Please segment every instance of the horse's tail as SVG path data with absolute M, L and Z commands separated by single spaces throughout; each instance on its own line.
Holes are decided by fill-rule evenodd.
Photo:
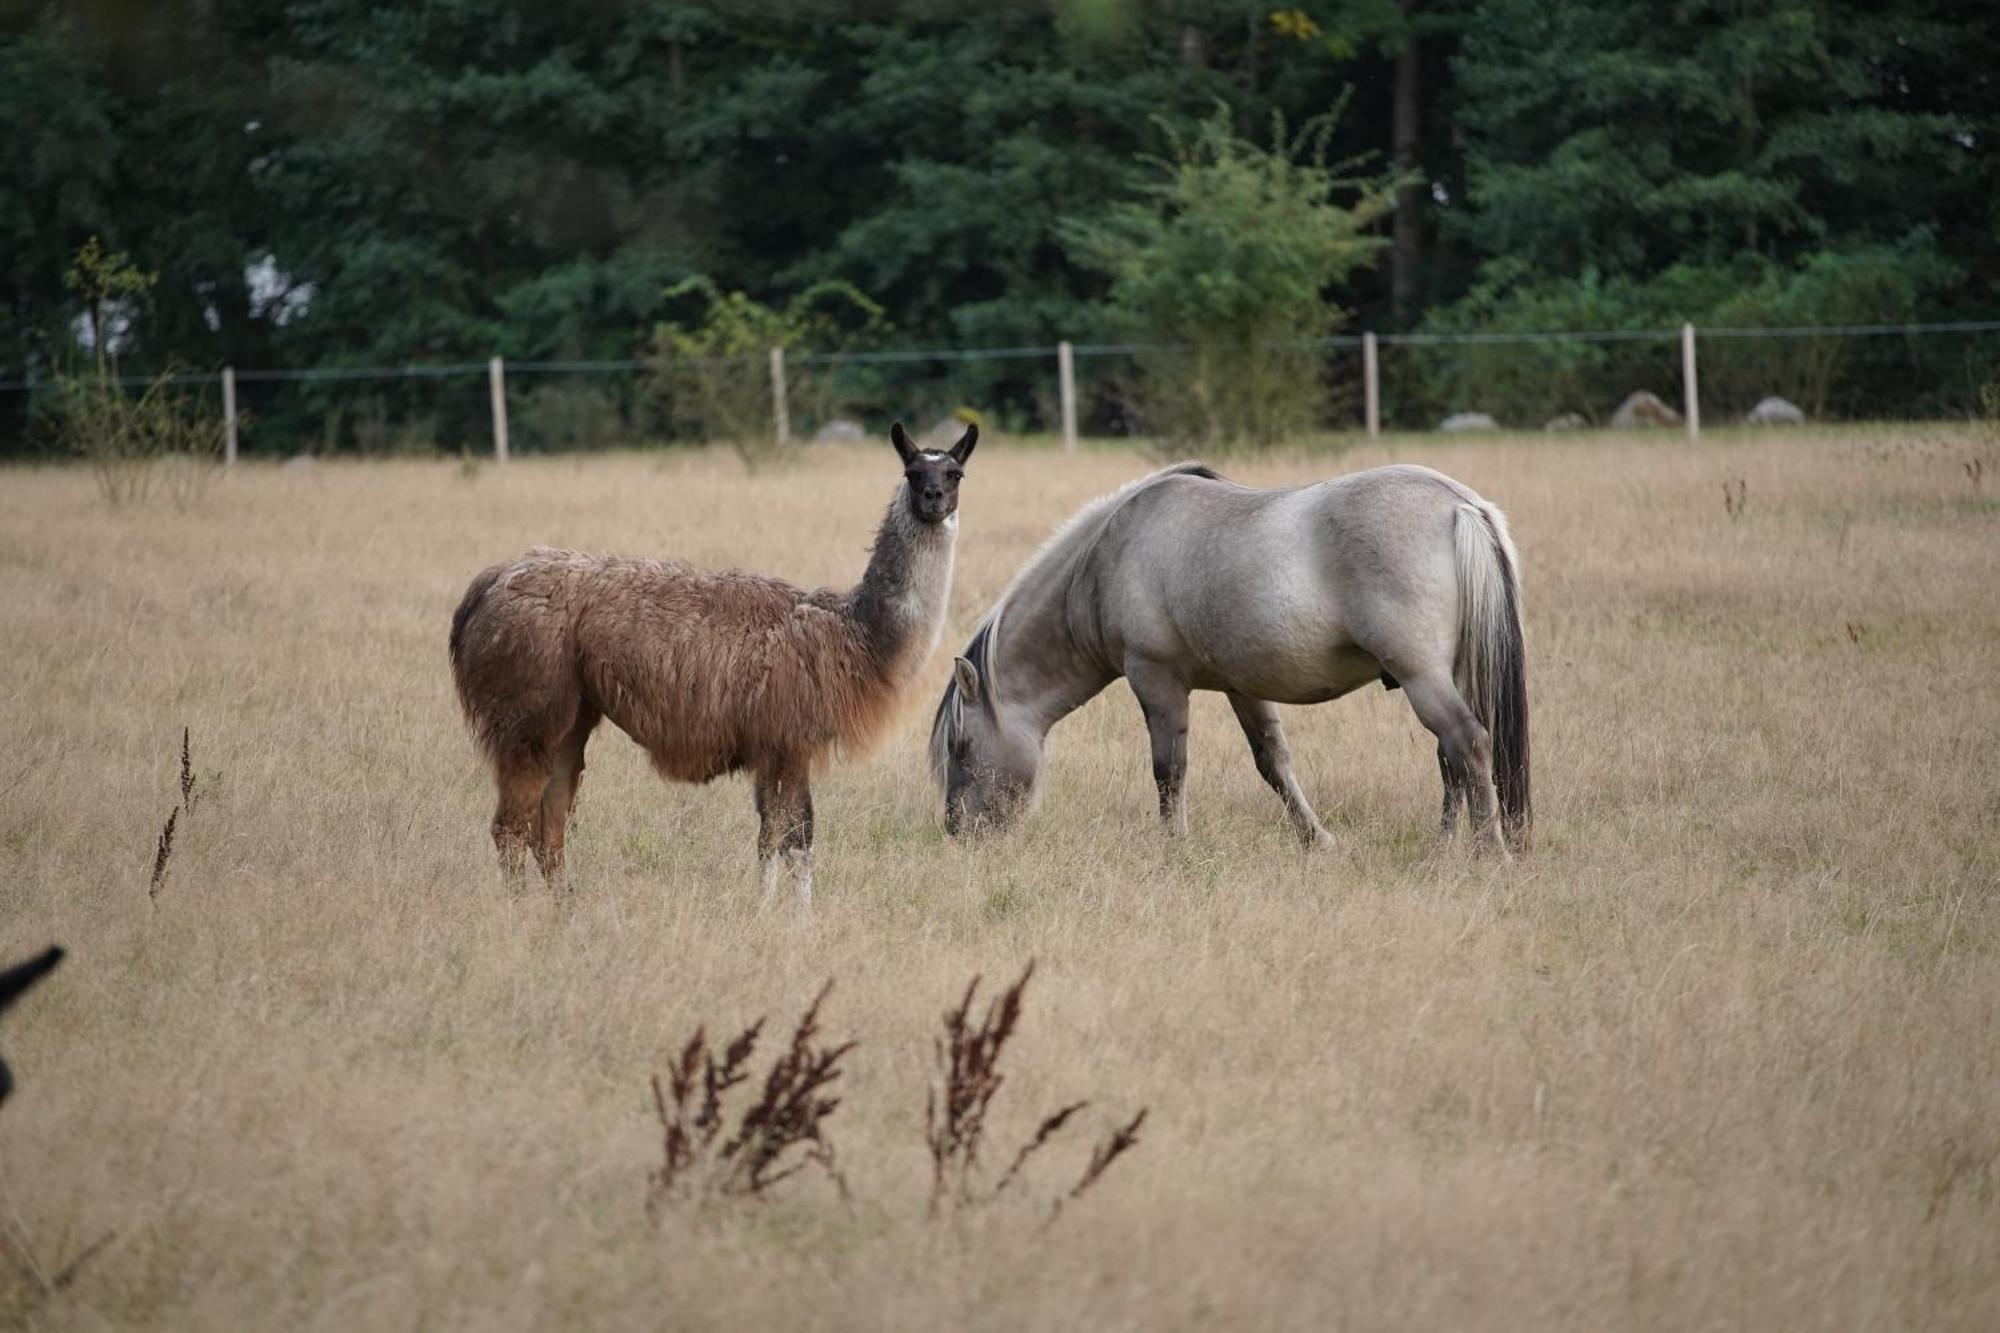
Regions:
M 1529 719 L 1519 563 L 1503 514 L 1488 502 L 1459 503 L 1454 520 L 1455 560 L 1460 603 L 1460 636 L 1453 675 L 1459 691 L 1489 735 L 1503 832 L 1518 851 L 1527 847 L 1532 820 Z
M 496 565 L 482 571 L 473 579 L 452 618 L 448 643 L 449 657 L 454 680 L 461 704 L 468 721 L 476 723 L 476 707 L 465 649 L 466 630 L 485 597 L 508 567 Z M 480 728 L 483 743 L 484 729 Z

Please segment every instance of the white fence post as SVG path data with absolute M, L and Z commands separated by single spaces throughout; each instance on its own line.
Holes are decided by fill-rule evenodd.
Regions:
M 780 346 L 773 346 L 769 352 L 775 434 L 777 444 L 781 447 L 789 445 L 791 437 L 786 390 L 784 349 Z
M 1058 363 L 1062 437 L 1065 452 L 1074 452 L 1077 447 L 1077 406 L 1072 344 L 1066 339 L 1058 343 Z
M 489 368 L 494 454 L 496 462 L 507 462 L 510 456 L 505 391 L 503 358 L 494 355 L 489 362 Z
M 238 454 L 238 419 L 235 374 L 232 366 L 224 366 L 221 379 L 225 425 L 225 444 L 224 461 L 226 466 L 236 465 Z
M 1682 355 L 1684 382 L 1684 411 L 1687 434 L 1690 441 L 1698 441 L 1700 432 L 1695 328 L 1691 322 L 1685 322 L 1682 331 Z
M 1374 439 L 1380 435 L 1380 401 L 1378 345 L 1376 333 L 1364 332 L 1363 337 L 1365 423 L 1367 438 Z

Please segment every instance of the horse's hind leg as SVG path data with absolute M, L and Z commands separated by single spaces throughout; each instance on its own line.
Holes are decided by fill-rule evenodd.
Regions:
M 811 855 L 814 831 L 814 818 L 808 772 L 804 765 L 760 772 L 756 778 L 755 803 L 760 819 L 758 848 L 763 889 L 762 901 L 767 905 L 776 892 L 781 870 L 788 871 L 795 882 L 798 905 L 810 908 L 812 897 Z
M 527 856 L 537 840 L 542 800 L 549 781 L 549 769 L 545 760 L 526 752 L 518 751 L 499 755 L 494 762 L 498 800 L 491 830 L 508 888 L 518 890 L 525 877 Z
M 1438 745 L 1437 755 L 1443 788 L 1443 800 L 1440 830 L 1440 841 L 1449 841 L 1456 835 L 1465 794 L 1465 780 L 1452 762 L 1442 741 Z
M 585 763 L 585 748 L 600 715 L 586 702 L 572 727 L 551 754 L 551 773 L 541 801 L 535 825 L 536 855 L 545 879 L 557 895 L 565 891 L 565 844 L 569 820 Z
M 1169 672 L 1141 664 L 1131 664 L 1126 671 L 1128 682 L 1140 703 L 1147 722 L 1151 744 L 1152 770 L 1159 796 L 1161 818 L 1168 834 L 1185 835 L 1187 831 L 1186 782 L 1189 697 L 1187 686 Z
M 1406 675 L 1398 670 L 1397 675 L 1419 720 L 1438 738 L 1441 771 L 1445 782 L 1445 811 L 1447 831 L 1457 826 L 1453 776 L 1469 812 L 1476 844 L 1508 858 L 1497 819 L 1498 804 L 1493 774 L 1491 741 L 1486 729 L 1477 719 L 1448 675 L 1439 673 Z
M 1294 775 L 1287 743 L 1274 705 L 1266 701 L 1231 692 L 1228 697 L 1249 743 L 1258 773 L 1282 800 L 1295 834 L 1306 847 L 1331 846 L 1332 839 L 1313 811 Z

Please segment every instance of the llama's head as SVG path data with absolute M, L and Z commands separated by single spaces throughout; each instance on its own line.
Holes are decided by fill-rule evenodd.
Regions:
M 891 439 L 903 463 L 906 486 L 905 493 L 911 514 L 920 521 L 929 524 L 941 523 L 955 513 L 965 464 L 978 441 L 977 425 L 968 425 L 962 437 L 948 451 L 920 450 L 914 445 L 901 422 L 892 424 Z

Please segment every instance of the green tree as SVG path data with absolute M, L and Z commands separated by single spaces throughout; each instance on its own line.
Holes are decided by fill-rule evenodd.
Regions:
M 1111 275 L 1111 302 L 1133 335 L 1148 343 L 1137 388 L 1140 407 L 1151 432 L 1208 445 L 1279 440 L 1321 423 L 1324 411 L 1323 353 L 1306 342 L 1330 334 L 1344 316 L 1330 291 L 1371 259 L 1383 242 L 1366 232 L 1391 207 L 1390 181 L 1343 178 L 1323 162 L 1328 121 L 1313 122 L 1291 136 L 1279 120 L 1269 150 L 1238 136 L 1220 109 L 1187 137 L 1172 136 L 1172 153 L 1135 201 L 1117 205 L 1100 218 L 1073 222 L 1066 231 L 1081 260 Z

